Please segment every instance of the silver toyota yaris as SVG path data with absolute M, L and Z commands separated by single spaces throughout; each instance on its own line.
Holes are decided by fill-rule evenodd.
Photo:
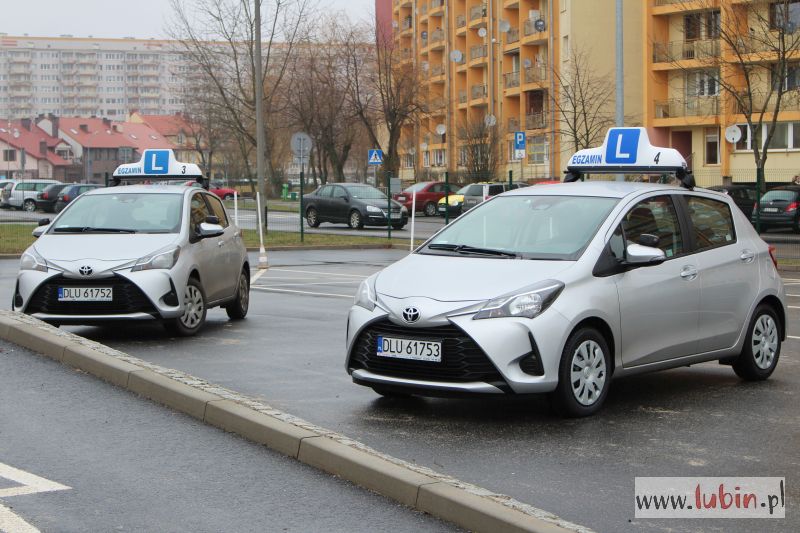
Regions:
M 175 333 L 183 336 L 194 335 L 203 326 L 208 308 L 222 305 L 231 319 L 244 319 L 249 307 L 249 264 L 240 231 L 229 218 L 219 198 L 199 188 L 167 186 L 135 185 L 100 189 L 85 193 L 75 200 L 50 223 L 37 229 L 38 240 L 22 254 L 12 307 L 53 324 L 84 324 L 120 320 L 161 320 Z
M 607 397 L 611 378 L 715 360 L 728 365 L 744 380 L 764 380 L 775 370 L 786 331 L 785 291 L 771 252 L 730 197 L 708 190 L 625 182 L 589 182 L 539 186 L 507 192 L 471 210 L 404 259 L 363 281 L 348 317 L 346 368 L 355 383 L 371 387 L 380 394 L 445 395 L 467 393 L 550 393 L 558 411 L 569 417 L 593 414 Z

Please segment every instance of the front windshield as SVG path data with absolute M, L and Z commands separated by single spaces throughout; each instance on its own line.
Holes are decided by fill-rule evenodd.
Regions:
M 149 233 L 176 233 L 180 232 L 183 200 L 183 194 L 165 194 L 143 193 L 130 194 L 121 193 L 117 194 L 80 195 L 55 222 L 49 233 L 104 232 Z
M 350 186 L 347 189 L 351 196 L 357 199 L 375 200 L 376 199 L 386 199 L 386 195 L 378 189 L 367 185 Z
M 458 190 L 455 194 L 461 195 L 465 195 L 467 190 L 469 189 L 470 185 L 466 185 Z
M 519 257 L 525 259 L 576 260 L 618 201 L 614 198 L 542 195 L 538 196 L 516 196 L 500 197 L 484 203 L 469 212 L 434 238 L 422 249 L 421 253 L 456 255 L 492 255 L 498 257 Z

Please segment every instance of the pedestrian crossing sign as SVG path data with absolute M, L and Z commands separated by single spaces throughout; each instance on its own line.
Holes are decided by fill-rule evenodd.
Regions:
M 382 150 L 378 149 L 372 149 L 368 151 L 368 165 L 381 165 L 383 162 L 383 154 Z

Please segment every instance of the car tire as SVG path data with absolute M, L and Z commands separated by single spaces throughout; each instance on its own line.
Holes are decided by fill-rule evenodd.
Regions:
M 315 228 L 319 226 L 320 222 L 317 211 L 315 208 L 312 207 L 307 210 L 306 215 L 306 220 L 309 227 Z
M 234 195 L 232 194 L 226 194 L 225 196 L 224 194 L 223 200 L 232 200 L 234 199 Z
M 412 394 L 400 392 L 393 390 L 377 386 L 371 387 L 375 393 L 386 398 L 401 399 L 410 398 Z
M 430 217 L 434 217 L 437 213 L 437 205 L 432 202 L 428 202 L 424 207 L 424 212 L 425 216 Z
M 364 227 L 364 222 L 363 217 L 358 210 L 352 210 L 349 215 L 348 220 L 348 224 L 350 228 L 355 229 L 360 229 Z
M 557 388 L 551 395 L 551 402 L 556 412 L 562 416 L 573 418 L 589 416 L 597 412 L 605 401 L 610 385 L 611 354 L 605 339 L 599 331 L 589 326 L 574 331 L 567 341 L 563 351 L 559 368 L 559 380 Z
M 23 202 L 23 211 L 31 213 L 36 211 L 36 204 L 34 200 L 32 200 L 28 199 Z
M 771 306 L 763 304 L 757 307 L 750 322 L 742 351 L 732 365 L 734 372 L 742 379 L 748 381 L 760 381 L 769 378 L 776 366 L 780 355 L 782 334 L 780 328 L 780 323 L 776 313 Z
M 249 307 L 249 295 L 250 289 L 248 271 L 244 267 L 240 275 L 235 299 L 225 306 L 226 313 L 231 320 L 240 320 L 246 317 Z
M 184 314 L 180 317 L 175 318 L 166 322 L 167 329 L 176 335 L 183 337 L 193 336 L 201 329 L 205 322 L 207 313 L 206 296 L 200 281 L 194 277 L 190 277 L 184 290 Z
M 392 224 L 392 228 L 395 230 L 402 230 L 405 226 L 407 224 Z

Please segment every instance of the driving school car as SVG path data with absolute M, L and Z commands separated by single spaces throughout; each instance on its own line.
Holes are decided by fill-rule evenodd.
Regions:
M 549 394 L 557 411 L 569 417 L 596 413 L 606 398 L 612 378 L 715 360 L 730 366 L 744 380 L 766 380 L 775 369 L 786 332 L 785 292 L 772 252 L 729 196 L 694 187 L 694 180 L 677 150 L 651 146 L 644 128 L 612 128 L 602 147 L 581 151 L 571 160 L 565 183 L 512 190 L 479 205 L 439 232 L 407 257 L 366 279 L 360 286 L 348 316 L 346 368 L 356 384 L 371 387 L 380 395 Z M 600 181 L 580 182 L 589 173 L 675 174 L 682 186 Z
M 11 307 L 53 324 L 90 324 L 118 320 L 159 320 L 180 336 L 194 335 L 203 326 L 208 308 L 222 305 L 231 319 L 244 319 L 249 308 L 249 272 L 248 259 L 240 231 L 230 220 L 220 199 L 204 189 L 150 185 L 129 185 L 98 189 L 84 193 L 72 202 L 51 222 L 47 220 L 33 233 L 39 239 L 23 253 Z M 145 150 L 141 162 L 120 166 L 114 174 L 115 182 L 157 178 L 186 180 L 186 176 L 203 177 L 197 165 L 177 162 L 171 150 Z

